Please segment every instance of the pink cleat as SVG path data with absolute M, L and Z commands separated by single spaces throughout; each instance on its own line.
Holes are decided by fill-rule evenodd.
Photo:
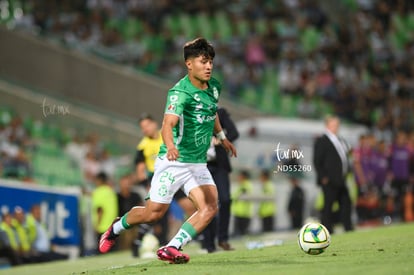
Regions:
M 169 246 L 164 246 L 160 248 L 159 248 L 157 252 L 157 255 L 160 260 L 167 261 L 171 264 L 183 264 L 189 262 L 190 259 L 188 255 L 180 252 L 177 248 Z
M 99 242 L 99 250 L 101 253 L 105 253 L 109 252 L 112 247 L 114 246 L 115 242 L 115 241 L 118 236 L 113 233 L 113 227 L 114 223 L 115 223 L 121 219 L 119 217 L 115 219 L 111 225 L 103 235 L 102 233 L 102 235 Z

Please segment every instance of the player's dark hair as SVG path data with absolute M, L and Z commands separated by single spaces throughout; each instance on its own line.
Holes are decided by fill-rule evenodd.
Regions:
M 195 58 L 201 56 L 203 56 L 207 58 L 214 59 L 215 55 L 215 51 L 213 46 L 204 38 L 197 38 L 197 39 L 187 42 L 184 46 L 184 60 L 186 60 L 190 58 Z

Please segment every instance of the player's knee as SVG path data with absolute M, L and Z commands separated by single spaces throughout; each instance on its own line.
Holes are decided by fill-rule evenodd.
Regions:
M 204 216 L 208 219 L 212 219 L 217 213 L 218 212 L 218 208 L 217 204 L 210 204 L 212 205 L 207 205 L 203 210 L 203 212 Z

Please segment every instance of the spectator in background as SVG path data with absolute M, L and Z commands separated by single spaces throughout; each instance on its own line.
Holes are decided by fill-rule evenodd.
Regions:
M 409 86 L 414 72 L 409 68 L 412 61 L 413 38 L 409 35 L 413 29 L 410 18 L 413 8 L 411 1 L 345 1 L 343 8 L 332 12 L 330 18 L 341 18 L 337 24 L 325 15 L 322 8 L 324 4 L 313 1 L 298 1 L 282 1 L 281 5 L 258 5 L 246 4 L 236 5 L 231 2 L 217 6 L 215 2 L 204 3 L 200 2 L 175 5 L 173 1 L 162 1 L 161 8 L 157 1 L 143 4 L 144 9 L 136 8 L 139 4 L 122 1 L 107 1 L 103 4 L 78 3 L 52 2 L 34 6 L 24 5 L 22 16 L 14 16 L 10 12 L 10 21 L 19 28 L 26 28 L 31 33 L 44 34 L 67 42 L 65 46 L 70 46 L 79 50 L 92 49 L 100 55 L 115 59 L 124 64 L 136 63 L 139 69 L 148 69 L 159 76 L 170 78 L 178 72 L 175 62 L 159 62 L 159 57 L 168 47 L 158 47 L 167 43 L 158 42 L 151 48 L 152 42 L 159 36 L 166 37 L 171 33 L 176 39 L 175 46 L 183 44 L 189 34 L 187 30 L 197 31 L 201 27 L 197 21 L 184 30 L 179 30 L 172 24 L 160 24 L 175 18 L 188 11 L 195 12 L 196 16 L 207 11 L 209 17 L 205 23 L 211 28 L 218 28 L 214 35 L 220 39 L 221 50 L 228 53 L 226 63 L 231 64 L 238 60 L 251 69 L 255 66 L 245 58 L 246 45 L 256 38 L 261 38 L 263 50 L 251 52 L 264 52 L 265 60 L 261 66 L 266 69 L 251 74 L 253 83 L 263 78 L 265 72 L 281 63 L 282 54 L 291 51 L 296 52 L 296 64 L 305 63 L 309 61 L 317 66 L 330 59 L 332 76 L 318 74 L 318 91 L 325 94 L 327 81 L 329 85 L 328 100 L 335 103 L 338 109 L 348 104 L 341 104 L 343 95 L 334 92 L 341 85 L 349 85 L 355 98 L 355 102 L 364 102 L 367 94 L 359 91 L 364 88 L 375 78 L 380 78 L 385 87 L 391 87 L 391 92 L 386 96 L 388 102 L 397 90 Z M 372 125 L 371 111 L 378 110 L 387 114 L 387 103 L 383 102 L 376 106 L 363 106 L 341 110 L 349 120 Z M 134 35 L 138 36 L 138 47 L 125 47 Z M 252 83 L 245 81 L 240 84 L 242 90 Z M 303 37 L 307 38 L 306 32 L 311 36 L 304 40 L 312 43 L 300 43 Z M 221 20 L 221 15 L 226 13 L 231 15 Z M 298 92 L 304 89 L 303 83 L 298 86 Z M 390 125 L 386 128 L 396 130 L 395 125 Z M 131 15 L 135 24 L 130 28 Z M 262 87 L 256 87 L 260 94 Z M 222 28 L 221 21 L 227 25 Z M 222 74 L 224 68 L 218 67 Z M 371 7 L 366 10 L 367 2 Z M 346 12 L 346 17 L 339 13 Z
M 32 256 L 33 262 L 45 262 L 59 260 L 63 260 L 68 259 L 68 255 L 63 254 L 56 252 L 50 241 L 49 232 L 48 233 L 45 223 L 44 225 L 41 219 L 42 215 L 40 205 L 36 204 L 31 207 L 31 215 L 27 215 L 27 226 L 29 234 L 29 240 L 33 240 L 33 252 Z
M 109 149 L 103 149 L 100 153 L 99 163 L 100 171 L 104 172 L 108 177 L 109 179 L 113 179 L 115 175 L 115 171 L 117 167 L 117 161 L 113 158 L 108 150 Z
M 95 180 L 96 186 L 92 193 L 92 218 L 98 242 L 101 236 L 112 223 L 118 214 L 118 204 L 117 197 L 116 193 L 110 185 L 106 174 L 100 171 L 96 176 Z
M 82 139 L 79 135 L 75 135 L 66 145 L 65 148 L 65 152 L 69 157 L 71 160 L 74 167 L 81 167 L 81 165 L 88 151 L 88 147 L 87 145 Z
M 304 209 L 305 197 L 304 192 L 300 185 L 300 177 L 293 175 L 289 175 L 289 179 L 291 186 L 291 191 L 289 197 L 288 207 L 287 207 L 290 219 L 292 229 L 298 229 L 302 227 L 303 223 L 303 213 Z
M 246 43 L 245 54 L 245 58 L 247 66 L 249 69 L 249 73 L 250 79 L 252 83 L 256 83 L 260 77 L 261 73 L 263 72 L 266 59 L 266 55 L 262 45 L 263 45 L 259 36 L 253 34 Z
M 389 163 L 389 149 L 386 143 L 382 140 L 377 142 L 374 146 L 371 156 L 371 165 L 373 173 L 373 177 L 372 182 L 375 187 L 379 190 L 383 190 L 388 181 Z
M 29 238 L 27 225 L 26 222 L 26 214 L 22 208 L 20 207 L 15 207 L 13 215 L 14 217 L 12 224 L 16 232 L 17 236 L 19 240 L 19 255 L 23 262 L 25 263 L 29 263 L 33 260 L 31 258 L 32 256 L 32 250 L 31 245 L 32 245 Z
M 359 193 L 363 193 L 368 187 L 372 182 L 372 173 L 371 166 L 372 168 L 371 157 L 372 150 L 370 136 L 364 134 L 359 137 L 359 143 L 357 147 L 353 151 L 353 169 L 355 177 L 356 182 L 358 187 Z
M 13 265 L 17 265 L 23 263 L 21 258 L 19 254 L 19 241 L 17 233 L 14 228 L 12 222 L 13 216 L 9 213 L 7 212 L 2 214 L 2 217 L 0 225 L 0 232 L 4 232 L 3 237 L 4 252 L 8 257 Z
M 280 48 L 280 41 L 279 36 L 273 24 L 273 21 L 269 20 L 267 21 L 266 22 L 266 29 L 264 33 L 262 38 L 263 42 L 263 47 L 267 58 L 273 62 L 276 63 L 279 54 Z
M 24 148 L 27 146 L 31 145 L 32 142 L 26 130 L 23 126 L 23 122 L 21 117 L 19 116 L 14 116 L 5 130 L 6 134 L 9 138 L 10 142 L 19 146 L 22 148 Z
M 319 71 L 316 76 L 316 87 L 318 95 L 319 95 L 329 101 L 334 99 L 336 91 L 335 85 L 335 81 L 330 62 L 326 60 L 320 65 Z
M 133 184 L 132 179 L 130 175 L 123 175 L 119 180 L 119 190 L 117 194 L 118 200 L 118 216 L 121 216 L 127 212 L 133 207 L 139 205 L 143 205 L 143 200 L 141 196 L 132 190 Z
M 317 175 L 317 184 L 322 187 L 324 200 L 321 221 L 332 234 L 333 232 L 333 218 L 332 207 L 334 202 L 338 201 L 341 213 L 341 221 L 346 231 L 354 230 L 351 219 L 351 201 L 349 191 L 346 182 L 346 177 L 349 170 L 348 155 L 349 150 L 346 144 L 338 134 L 339 130 L 340 122 L 339 118 L 334 116 L 329 116 L 325 118 L 325 133 L 321 136 L 317 138 L 314 144 L 314 154 L 313 161 Z
M 232 204 L 231 208 L 234 219 L 234 234 L 237 236 L 241 236 L 246 235 L 249 231 L 250 222 L 253 214 L 253 203 L 250 201 L 244 200 L 243 196 L 252 194 L 253 190 L 253 186 L 250 178 L 251 178 L 250 174 L 247 170 L 243 170 L 239 172 L 238 179 L 238 185 L 232 195 Z
M 312 101 L 312 96 L 310 95 L 305 95 L 299 102 L 296 108 L 296 111 L 300 118 L 309 119 L 317 118 L 318 116 L 318 112 L 316 104 Z
M 291 185 L 291 190 L 287 207 L 291 223 L 291 228 L 295 229 L 299 229 L 303 224 L 303 216 L 305 200 L 305 195 L 300 183 L 301 178 L 303 178 L 303 172 L 297 169 L 301 164 L 299 158 L 295 154 L 295 152 L 299 152 L 300 150 L 297 144 L 292 144 L 289 149 L 290 154 L 288 159 L 283 162 L 283 164 L 290 169 L 286 173 L 288 178 Z
M 13 266 L 15 266 L 21 264 L 21 262 L 17 254 L 10 246 L 10 244 L 7 233 L 2 229 L 0 224 L 0 257 L 3 257 L 8 259 L 9 263 Z
M 239 59 L 231 59 L 230 61 L 223 64 L 223 76 L 226 80 L 225 84 L 231 99 L 238 99 L 244 83 L 246 82 L 247 72 L 246 68 L 243 64 Z
M 300 90 L 301 78 L 299 69 L 293 63 L 287 62 L 284 66 L 280 66 L 279 77 L 279 82 L 280 88 L 282 93 L 286 95 L 296 95 L 300 93 Z
M 22 178 L 31 178 L 31 168 L 29 159 L 25 151 L 19 146 L 8 141 L 3 141 L 0 145 L 1 165 L 3 170 L 3 174 L 5 177 Z
M 407 134 L 401 130 L 397 132 L 392 145 L 390 153 L 390 173 L 392 193 L 392 199 L 394 207 L 393 217 L 398 220 L 403 218 L 404 214 L 403 204 L 402 204 L 406 189 L 409 183 L 410 175 L 410 167 L 411 153 L 408 146 Z
M 380 196 L 378 190 L 372 185 L 367 185 L 363 193 L 359 195 L 356 204 L 356 209 L 358 217 L 358 222 L 360 226 L 365 225 L 374 225 L 379 223 L 380 221 L 379 219 L 381 214 L 380 203 Z
M 218 190 L 219 204 L 219 210 L 217 215 L 203 231 L 203 247 L 209 252 L 213 252 L 216 250 L 215 239 L 218 238 L 218 246 L 225 250 L 231 250 L 233 249 L 229 243 L 229 230 L 231 201 L 230 186 L 230 180 L 229 175 L 232 170 L 231 164 L 227 152 L 221 145 L 218 139 L 213 137 L 211 145 L 207 153 L 207 167 L 212 175 Z M 234 122 L 225 108 L 219 108 L 217 111 L 222 127 L 226 134 L 228 140 L 234 142 L 239 137 L 239 133 Z
M 387 212 L 386 203 L 387 199 L 390 195 L 389 169 L 390 165 L 389 160 L 389 149 L 387 144 L 383 141 L 378 141 L 374 148 L 372 153 L 371 162 L 373 173 L 373 185 L 377 191 L 379 197 L 380 203 L 380 215 L 384 217 L 391 214 Z
M 95 153 L 90 149 L 86 154 L 85 158 L 82 163 L 82 167 L 81 167 L 84 177 L 85 181 L 90 184 L 94 182 L 100 170 L 100 165 Z
M 414 182 L 413 178 L 414 174 L 414 130 L 412 130 L 409 135 L 409 140 L 408 145 L 410 149 L 411 154 L 410 165 L 410 173 L 411 177 L 410 178 L 410 182 L 407 188 L 406 194 L 409 198 L 407 200 L 414 199 Z M 412 201 L 411 204 L 412 204 L 412 208 L 409 212 L 411 213 L 406 213 L 406 217 L 407 217 L 406 221 L 413 221 L 414 219 L 414 201 Z M 407 209 L 407 204 L 411 202 L 409 202 L 409 201 L 405 203 L 406 207 L 405 209 Z
M 273 232 L 275 224 L 274 223 L 274 219 L 276 212 L 276 205 L 274 200 L 275 196 L 275 188 L 273 183 L 270 178 L 270 174 L 268 170 L 262 170 L 260 174 L 259 180 L 262 185 L 262 195 L 272 197 L 272 200 L 268 201 L 264 201 L 259 204 L 259 215 L 262 220 L 262 232 Z
M 19 116 L 15 116 L 1 129 L 0 127 L 0 165 L 5 177 L 19 178 L 25 180 L 30 180 L 32 176 L 32 169 L 29 157 L 27 153 L 26 148 L 32 145 L 32 143 L 26 131 L 23 127 L 21 118 Z
M 118 201 L 118 216 L 120 217 L 129 211 L 132 207 L 140 205 L 143 206 L 144 202 L 140 195 L 132 190 L 133 183 L 130 175 L 125 175 L 120 178 L 119 183 L 119 191 L 117 195 Z M 120 237 L 119 248 L 122 249 L 131 249 L 133 257 L 139 257 L 139 250 L 140 244 L 134 242 L 135 239 L 138 232 L 134 229 L 127 232 Z

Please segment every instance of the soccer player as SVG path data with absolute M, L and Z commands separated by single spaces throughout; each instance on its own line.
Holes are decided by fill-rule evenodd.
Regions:
M 147 193 L 154 173 L 155 160 L 156 161 L 160 148 L 163 142 L 162 136 L 157 123 L 148 113 L 143 113 L 139 120 L 139 125 L 144 136 L 137 146 L 137 152 L 135 160 L 137 179 L 140 185 L 146 189 Z M 160 244 L 167 244 L 168 215 L 165 214 L 157 223 L 152 226 L 147 224 L 140 224 L 138 227 L 138 234 L 132 245 L 133 256 L 138 258 L 140 248 L 145 235 L 152 229 Z M 190 216 L 194 213 L 195 209 L 192 203 L 180 189 L 174 196 L 174 200 L 179 204 L 188 216 Z
M 155 165 L 155 170 L 149 193 L 149 198 L 144 207 L 134 207 L 120 219 L 116 219 L 100 239 L 99 248 L 101 253 L 107 253 L 115 243 L 116 237 L 123 231 L 136 224 L 152 223 L 158 220 L 166 213 L 175 193 L 180 189 L 184 191 L 193 203 L 197 210 L 181 227 L 177 233 L 166 246 L 161 247 L 157 252 L 158 259 L 176 264 L 187 263 L 190 257 L 179 250 L 200 233 L 217 213 L 218 205 L 218 197 L 217 190 L 211 175 L 206 166 L 207 151 L 209 147 L 213 132 L 231 156 L 238 156 L 235 147 L 225 136 L 216 112 L 221 87 L 219 82 L 211 77 L 215 52 L 213 46 L 203 38 L 198 38 L 184 45 L 184 60 L 189 73 L 169 90 L 161 132 L 163 140 Z

